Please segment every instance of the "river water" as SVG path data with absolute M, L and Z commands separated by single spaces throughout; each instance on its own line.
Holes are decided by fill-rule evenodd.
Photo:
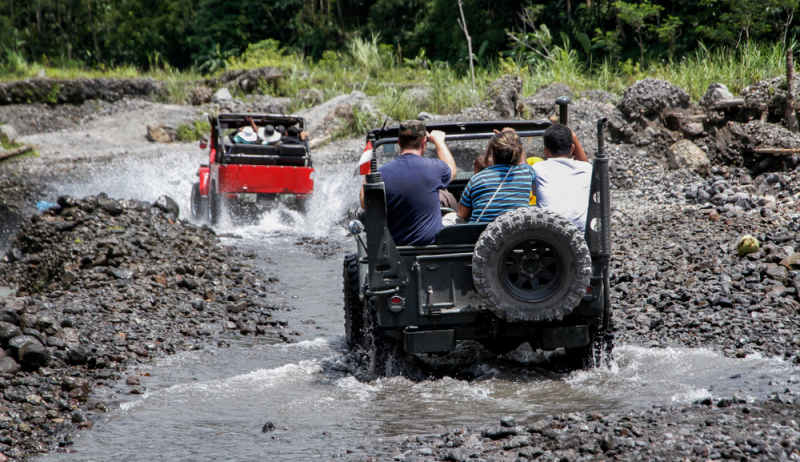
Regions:
M 524 351 L 505 359 L 481 359 L 470 366 L 474 379 L 467 381 L 448 378 L 415 383 L 400 377 L 361 383 L 338 367 L 345 350 L 343 343 L 341 257 L 355 248 L 341 225 L 347 208 L 354 204 L 360 179 L 351 177 L 352 165 L 319 165 L 316 190 L 308 215 L 278 210 L 265 215 L 259 223 L 237 228 L 224 222 L 218 231 L 226 234 L 225 243 L 258 252 L 260 265 L 280 278 L 274 297 L 287 301 L 294 309 L 278 315 L 289 320 L 289 329 L 298 332 L 296 344 L 283 344 L 231 338 L 231 349 L 209 344 L 203 350 L 181 353 L 138 368 L 147 391 L 141 395 L 127 395 L 128 387 L 95 390 L 95 398 L 109 403 L 109 413 L 97 416 L 93 430 L 76 434 L 69 453 L 50 452 L 41 459 L 52 461 L 221 460 L 297 460 L 320 459 L 364 460 L 368 455 L 381 454 L 381 460 L 395 457 L 383 446 L 395 438 L 415 433 L 439 433 L 445 428 L 495 423 L 508 413 L 519 418 L 568 412 L 603 410 L 618 411 L 688 403 L 707 396 L 729 396 L 739 391 L 756 398 L 784 389 L 798 370 L 777 359 L 754 357 L 735 360 L 705 349 L 648 349 L 633 345 L 616 345 L 614 367 L 560 375 L 532 366 Z M 104 191 L 113 197 L 152 200 L 163 192 L 172 195 L 186 211 L 194 170 L 202 157 L 186 154 L 154 167 L 150 162 L 101 167 L 91 179 L 51 185 L 54 192 L 80 196 Z M 297 245 L 308 238 L 324 238 L 333 256 L 321 256 L 317 245 Z M 273 422 L 275 431 L 262 433 L 265 422 Z M 144 183 L 133 178 L 149 178 Z

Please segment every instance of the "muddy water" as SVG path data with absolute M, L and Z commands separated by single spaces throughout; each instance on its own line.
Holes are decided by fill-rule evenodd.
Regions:
M 398 377 L 362 384 L 336 367 L 343 350 L 341 255 L 353 248 L 341 225 L 345 210 L 355 202 L 358 179 L 351 178 L 350 166 L 323 166 L 318 170 L 317 189 L 308 216 L 286 211 L 269 212 L 258 224 L 236 228 L 224 223 L 219 231 L 238 236 L 225 239 L 229 244 L 259 252 L 259 264 L 280 277 L 275 296 L 289 302 L 294 309 L 280 315 L 288 317 L 291 329 L 299 332 L 298 343 L 292 345 L 232 341 L 232 348 L 221 349 L 209 344 L 204 350 L 183 353 L 140 368 L 147 391 L 144 395 L 126 395 L 127 388 L 97 390 L 96 397 L 110 404 L 110 413 L 97 419 L 94 430 L 76 435 L 72 453 L 51 453 L 42 459 L 78 461 L 149 460 L 156 454 L 160 460 L 303 460 L 311 458 L 357 460 L 383 451 L 382 442 L 405 434 L 436 432 L 435 425 L 446 427 L 493 423 L 508 413 L 519 417 L 589 410 L 627 410 L 659 404 L 684 404 L 708 396 L 729 396 L 740 391 L 757 399 L 772 391 L 795 387 L 797 370 L 779 360 L 755 357 L 731 359 L 704 349 L 647 349 L 632 345 L 617 345 L 613 368 L 558 375 L 534 367 L 523 350 L 507 359 L 484 360 L 471 368 L 477 378 L 468 382 L 449 378 L 415 383 Z M 113 196 L 151 199 L 163 192 L 172 193 L 186 211 L 192 171 L 186 164 L 160 169 L 160 176 L 139 192 L 104 178 L 101 183 L 69 184 L 70 192 L 80 195 L 105 191 Z M 327 238 L 329 248 L 340 246 L 329 259 L 318 256 L 318 246 L 295 245 L 305 237 Z M 273 422 L 276 430 L 262 434 L 264 423 Z M 133 166 L 135 172 L 145 175 L 149 166 Z

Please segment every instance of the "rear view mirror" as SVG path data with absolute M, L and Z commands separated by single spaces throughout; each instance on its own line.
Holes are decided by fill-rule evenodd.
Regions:
M 207 148 L 208 142 L 206 139 L 201 139 L 199 143 L 200 150 L 201 149 L 205 149 Z

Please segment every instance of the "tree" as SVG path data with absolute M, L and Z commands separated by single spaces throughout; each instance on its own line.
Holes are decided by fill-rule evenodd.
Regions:
M 659 25 L 651 25 L 650 30 L 656 33 L 660 41 L 668 43 L 669 47 L 669 60 L 672 61 L 675 51 L 675 46 L 677 38 L 681 35 L 680 28 L 684 23 L 677 17 L 669 15 L 668 18 Z
M 618 1 L 614 3 L 619 19 L 634 29 L 637 35 L 634 39 L 638 45 L 640 50 L 640 58 L 641 68 L 644 69 L 644 39 L 643 35 L 647 30 L 647 21 L 651 18 L 658 17 L 664 8 L 658 5 L 651 4 L 649 0 L 645 0 L 639 4 L 627 3 L 622 1 Z
M 548 60 L 554 60 L 549 49 L 552 44 L 552 36 L 548 27 L 543 23 L 537 25 L 538 17 L 544 9 L 544 5 L 529 5 L 525 6 L 519 16 L 523 24 L 523 31 L 506 31 L 507 36 L 520 47 L 523 47 Z
M 737 49 L 743 40 L 750 40 L 751 34 L 755 35 L 769 32 L 771 27 L 766 20 L 770 8 L 774 8 L 783 0 L 702 0 L 701 4 L 712 7 L 725 7 L 717 22 L 709 25 L 698 25 L 698 31 L 705 36 L 715 41 L 732 43 Z

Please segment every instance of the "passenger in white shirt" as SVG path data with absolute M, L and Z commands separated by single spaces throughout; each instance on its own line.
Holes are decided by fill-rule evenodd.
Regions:
M 533 164 L 535 176 L 535 185 L 533 193 L 536 197 L 536 206 L 549 209 L 560 214 L 573 223 L 581 232 L 585 232 L 585 228 L 588 208 L 592 173 L 592 166 L 575 134 L 569 127 L 559 124 L 554 124 L 546 130 L 543 137 L 544 151 L 547 160 Z

